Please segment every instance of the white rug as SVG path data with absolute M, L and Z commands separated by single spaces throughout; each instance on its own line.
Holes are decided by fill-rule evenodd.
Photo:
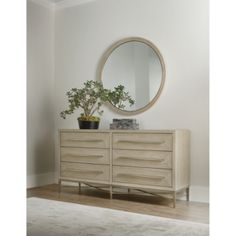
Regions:
M 127 212 L 83 205 L 37 198 L 28 198 L 27 207 L 27 236 L 205 236 L 209 235 L 209 228 L 207 224 L 203 224 L 177 220 L 172 219 Z

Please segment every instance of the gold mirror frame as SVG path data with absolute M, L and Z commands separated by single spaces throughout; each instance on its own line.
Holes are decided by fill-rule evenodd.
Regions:
M 126 115 L 129 116 L 139 114 L 147 110 L 157 101 L 160 96 L 164 86 L 166 74 L 166 71 L 164 61 L 162 55 L 157 47 L 151 42 L 150 41 L 140 37 L 128 37 L 130 38 L 125 38 L 118 41 L 113 44 L 106 50 L 101 59 L 100 62 L 98 69 L 98 77 L 99 79 L 103 84 L 102 77 L 103 70 L 107 60 L 114 50 L 118 48 L 120 46 L 126 43 L 131 42 L 140 42 L 145 44 L 152 48 L 158 57 L 159 58 L 162 70 L 162 76 L 160 86 L 155 96 L 148 104 L 143 107 L 136 110 L 130 111 L 120 109 L 110 104 L 109 105 L 110 108 L 120 114 Z

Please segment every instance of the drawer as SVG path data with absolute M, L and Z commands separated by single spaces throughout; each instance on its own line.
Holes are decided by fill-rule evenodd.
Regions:
M 172 168 L 172 152 L 153 151 L 129 150 L 121 150 L 115 149 L 117 150 L 113 150 L 113 165 L 129 166 L 157 168 Z
M 109 153 L 109 149 L 100 149 L 92 148 L 94 149 L 82 148 L 76 148 L 66 147 L 62 147 L 61 150 L 61 161 L 70 162 L 90 163 L 99 164 L 109 164 L 110 162 Z
M 113 182 L 120 183 L 138 184 L 141 185 L 154 186 L 171 187 L 172 185 L 172 177 L 171 170 L 165 170 L 149 168 L 128 167 L 120 166 L 113 166 Z
M 125 133 L 127 134 L 121 133 L 115 133 L 117 134 L 113 134 L 113 148 L 116 149 L 125 149 L 146 150 L 155 150 L 172 151 L 172 145 L 173 139 L 172 134 L 168 134 L 138 133 Z
M 61 177 L 76 179 L 81 180 L 88 180 L 105 181 L 109 181 L 109 165 L 103 165 L 87 164 L 77 163 L 61 162 Z
M 95 133 L 77 132 L 62 132 L 60 137 L 61 139 L 61 146 L 76 147 L 82 147 L 101 148 L 109 148 L 109 143 L 110 145 L 109 138 L 109 133 L 101 133 L 93 132 Z

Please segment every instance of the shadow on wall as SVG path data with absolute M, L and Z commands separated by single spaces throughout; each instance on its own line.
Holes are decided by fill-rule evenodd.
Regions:
M 36 178 L 35 181 L 35 185 L 38 186 L 50 180 L 48 179 L 50 174 L 55 172 L 55 168 L 54 161 L 55 163 L 54 150 L 54 143 L 52 133 L 51 135 L 48 131 L 48 134 L 46 134 L 39 140 L 35 146 L 34 153 L 35 160 L 34 163 L 35 174 L 40 176 L 40 178 Z M 45 177 L 42 176 L 45 175 Z

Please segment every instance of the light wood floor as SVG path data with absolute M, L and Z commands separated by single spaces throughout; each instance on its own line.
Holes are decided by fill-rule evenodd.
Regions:
M 73 186 L 63 186 L 61 193 L 58 193 L 58 185 L 54 184 L 30 189 L 27 190 L 27 197 L 37 197 L 68 202 L 78 203 L 86 205 L 102 207 L 107 208 L 145 214 L 178 219 L 197 222 L 205 223 L 209 223 L 209 204 L 183 201 L 177 200 L 176 204 L 176 208 L 171 208 L 172 201 L 162 197 L 150 196 L 146 195 L 142 195 L 134 193 L 120 194 L 114 194 L 113 199 L 109 199 L 109 194 L 92 188 L 86 187 L 82 187 L 82 192 L 78 195 L 78 188 Z

